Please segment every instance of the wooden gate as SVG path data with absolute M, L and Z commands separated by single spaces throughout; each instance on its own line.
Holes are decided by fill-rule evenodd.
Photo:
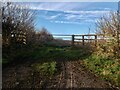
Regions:
M 54 37 L 58 37 L 63 39 L 63 41 L 65 37 L 66 39 L 66 37 L 70 39 L 67 40 L 71 41 L 71 45 L 73 46 L 77 43 L 82 43 L 82 45 L 85 45 L 86 42 L 91 42 L 91 41 L 95 43 L 95 47 L 97 44 L 97 35 L 93 34 L 81 35 L 69 35 L 57 34 L 53 34 Z

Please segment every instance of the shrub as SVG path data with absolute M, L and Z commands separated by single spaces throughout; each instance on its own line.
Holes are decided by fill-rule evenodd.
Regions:
M 119 52 L 120 54 L 120 50 L 119 37 L 119 26 L 120 28 L 118 17 L 118 13 L 116 12 L 112 13 L 108 14 L 110 15 L 104 16 L 99 20 L 98 19 L 97 26 L 97 31 L 96 33 L 101 36 L 99 38 L 103 39 L 102 41 L 98 41 L 98 45 L 96 46 L 98 46 L 97 51 L 99 51 L 101 55 L 103 52 L 107 54 L 108 57 L 118 57 L 120 56 Z
M 52 41 L 54 39 L 52 35 L 52 34 L 49 33 L 46 28 L 42 28 L 41 31 L 37 32 L 36 35 L 36 43 L 40 45 L 43 44 L 47 44 L 47 42 Z

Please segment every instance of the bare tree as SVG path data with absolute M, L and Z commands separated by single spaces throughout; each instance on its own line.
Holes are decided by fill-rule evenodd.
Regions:
M 3 32 L 2 30 L 3 40 L 3 44 L 7 44 L 9 45 L 15 42 L 19 43 L 23 43 L 26 44 L 26 37 L 28 33 L 26 33 L 30 30 L 33 30 L 34 28 L 34 14 L 27 8 L 25 8 L 21 6 L 14 3 L 6 2 L 8 3 L 4 3 L 2 7 L 2 28 Z
M 53 40 L 53 38 L 52 34 L 49 33 L 46 28 L 43 27 L 41 30 L 42 31 L 37 32 L 36 35 L 36 42 L 42 44 L 47 42 Z

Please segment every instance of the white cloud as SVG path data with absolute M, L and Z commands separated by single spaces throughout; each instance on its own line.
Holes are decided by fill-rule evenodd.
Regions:
M 59 11 L 61 12 L 57 11 L 58 12 L 53 15 L 48 15 L 50 14 L 46 15 L 48 14 L 46 13 L 45 17 L 43 13 L 43 18 L 47 19 L 48 20 L 53 20 L 52 22 L 55 21 L 55 24 L 56 23 L 61 23 L 70 24 L 74 24 L 89 23 L 96 23 L 96 20 L 103 16 L 109 15 L 110 11 Z M 65 21 L 56 21 L 54 20 L 63 20 Z
M 68 24 L 83 24 L 79 22 L 74 22 L 62 21 L 51 21 L 49 22 L 55 23 Z
M 49 21 L 53 23 L 53 22 L 56 23 L 61 23 L 70 24 L 74 24 L 89 23 L 95 23 L 96 22 L 96 18 L 97 19 L 104 15 L 109 13 L 109 11 L 65 11 L 70 13 L 67 13 L 63 12 L 65 13 L 58 12 L 57 14 L 53 15 L 49 16 L 51 15 L 48 15 L 44 18 L 46 19 L 51 20 L 53 21 Z
M 64 3 L 56 3 L 58 4 L 52 3 L 39 3 L 41 4 L 34 6 L 36 5 L 31 5 L 31 9 L 42 10 L 54 10 L 52 11 L 57 10 L 61 9 L 61 7 L 62 7 L 66 4 Z
M 78 24 L 89 23 L 93 22 L 94 23 L 98 20 L 95 19 L 87 19 L 81 22 L 82 21 L 51 21 L 49 22 L 55 23 L 68 24 Z
M 62 11 L 65 13 L 58 12 L 59 14 L 52 15 L 47 17 L 47 19 L 55 19 L 59 17 L 63 17 L 68 20 L 73 19 L 80 19 L 92 17 L 97 17 L 105 15 L 110 13 L 110 11 Z
M 110 11 L 66 11 L 66 12 L 70 13 L 65 15 L 65 19 L 70 20 L 81 20 L 85 21 L 86 19 L 93 19 L 94 20 L 96 18 L 103 17 L 101 16 L 109 14 Z M 91 21 L 92 21 L 93 20 L 91 20 Z M 90 22 L 90 21 L 89 20 L 89 22 Z
M 88 23 L 94 22 L 97 20 L 95 19 L 86 19 L 85 22 L 90 22 Z
M 27 7 L 27 6 L 31 9 L 37 10 L 41 10 L 54 11 L 64 11 L 65 13 L 69 13 L 80 14 L 86 12 L 86 13 L 90 13 L 92 12 L 90 11 L 83 11 L 85 10 L 81 11 L 81 10 L 86 8 L 90 8 L 88 7 L 92 5 L 92 3 L 88 3 L 82 4 L 84 3 L 79 3 L 73 2 L 75 3 L 69 2 L 70 3 L 66 2 L 60 2 L 62 3 L 54 2 L 56 3 L 48 2 L 41 2 L 37 3 L 28 3 L 24 4 L 26 3 L 20 5 L 22 5 Z M 103 12 L 103 13 L 112 10 L 109 8 L 104 8 L 100 7 L 97 9 L 102 9 L 101 12 L 100 11 L 95 11 L 91 13 L 97 13 L 100 12 L 100 13 Z M 79 11 L 75 9 L 78 9 L 79 7 Z M 95 6 L 94 8 L 96 8 Z
M 47 15 L 46 19 L 51 19 L 49 20 L 54 19 L 55 19 L 60 16 L 62 15 L 60 14 L 56 14 L 58 15 L 48 16 Z
M 92 3 L 81 4 L 83 3 L 69 2 L 70 3 L 66 2 L 60 2 L 62 3 L 58 2 L 53 2 L 55 3 L 49 2 L 40 2 L 38 3 L 26 3 L 26 5 L 28 5 L 30 9 L 39 10 L 43 10 L 56 11 L 72 11 L 78 8 L 85 8 L 89 5 Z M 25 5 L 24 3 L 23 5 Z
M 110 12 L 111 11 L 63 11 L 66 13 L 79 14 L 95 14 L 93 15 L 98 14 L 106 14 Z
M 65 2 L 59 3 L 51 3 L 46 2 L 37 4 L 35 3 L 30 5 L 30 8 L 33 9 L 42 10 L 49 11 L 53 12 L 51 11 L 57 12 L 53 14 L 55 15 L 47 15 L 47 14 L 43 17 L 50 20 L 56 19 L 60 17 L 61 17 L 67 20 L 72 20 L 74 21 L 79 19 L 82 20 L 90 18 L 95 18 L 96 16 L 96 18 L 100 16 L 102 16 L 109 13 L 110 12 L 110 8 L 102 8 L 102 10 L 98 11 L 100 10 L 85 11 L 84 9 L 83 11 L 81 10 L 77 11 L 76 9 L 80 8 L 84 8 L 89 7 L 87 6 L 91 3 L 89 3 L 85 5 L 85 4 L 83 5 L 79 3 L 69 3 L 69 4 Z
M 41 12 L 39 16 L 48 20 L 52 20 L 56 23 L 66 23 L 81 24 L 78 22 L 84 23 L 88 23 L 93 22 L 91 23 L 95 22 L 96 18 L 98 18 L 109 13 L 110 12 L 110 8 L 98 7 L 96 10 L 96 7 L 91 8 L 94 10 L 89 11 L 91 10 L 84 10 L 84 8 L 88 8 L 88 7 L 91 3 L 84 4 L 78 3 L 66 3 L 68 2 L 57 3 L 43 2 L 41 3 L 27 3 L 26 5 L 30 6 L 29 8 L 38 10 L 42 10 L 46 12 L 42 13 Z
M 66 15 L 65 15 L 67 20 L 79 18 L 77 17 L 81 17 L 81 15 L 77 15 L 71 14 L 73 15 L 68 14 Z

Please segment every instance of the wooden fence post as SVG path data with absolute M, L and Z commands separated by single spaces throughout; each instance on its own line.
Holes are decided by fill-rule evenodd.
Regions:
M 84 35 L 82 35 L 82 43 L 84 46 Z
M 95 35 L 95 46 L 97 46 L 97 35 Z
M 72 46 L 74 46 L 74 36 L 76 35 L 72 35 Z

